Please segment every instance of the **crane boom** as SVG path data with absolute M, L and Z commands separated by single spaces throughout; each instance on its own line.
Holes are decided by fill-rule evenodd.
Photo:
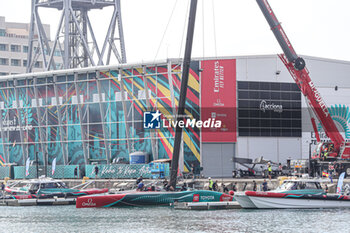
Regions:
M 328 108 L 317 89 L 312 81 L 306 68 L 304 59 L 298 56 L 288 38 L 281 25 L 277 19 L 274 13 L 267 0 L 256 0 L 260 8 L 271 28 L 284 53 L 283 55 L 279 55 L 280 58 L 285 65 L 303 94 L 306 98 L 310 106 L 317 118 L 320 122 L 325 132 L 334 144 L 334 151 L 338 154 L 341 146 L 345 141 L 336 126 L 334 122 L 329 113 Z

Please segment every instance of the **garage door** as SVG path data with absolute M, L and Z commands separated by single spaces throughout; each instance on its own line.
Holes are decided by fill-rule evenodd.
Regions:
M 202 159 L 203 175 L 207 177 L 232 177 L 233 164 L 232 159 L 235 154 L 235 144 L 233 143 L 220 144 L 208 143 L 203 143 L 201 148 L 202 154 Z

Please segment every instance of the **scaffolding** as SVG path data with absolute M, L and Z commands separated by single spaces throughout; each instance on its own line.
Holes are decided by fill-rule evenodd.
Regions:
M 40 54 L 43 58 L 43 66 L 45 70 L 49 70 L 77 68 L 100 65 L 109 65 L 113 54 L 119 63 L 126 63 L 126 58 L 125 47 L 122 23 L 120 0 L 32 0 L 30 29 L 29 38 L 29 48 L 27 61 L 27 73 L 31 73 Z M 106 7 L 114 7 L 106 35 L 104 40 L 102 46 L 98 45 L 88 12 L 98 9 L 103 10 Z M 51 8 L 59 10 L 61 14 L 56 33 L 53 42 L 49 41 L 49 36 L 45 32 L 39 12 L 40 8 Z M 56 65 L 55 60 L 55 56 L 60 56 L 64 62 L 60 65 Z M 101 15 L 105 16 L 101 10 Z M 116 36 L 116 28 L 118 32 Z M 37 32 L 37 35 L 33 32 Z

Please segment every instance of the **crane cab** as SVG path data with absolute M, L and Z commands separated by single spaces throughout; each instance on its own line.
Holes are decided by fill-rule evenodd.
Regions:
M 334 146 L 334 144 L 330 142 L 321 142 L 319 143 L 318 143 L 315 149 L 312 154 L 312 159 L 329 160 L 336 158 L 338 155 L 337 151 L 335 151 Z

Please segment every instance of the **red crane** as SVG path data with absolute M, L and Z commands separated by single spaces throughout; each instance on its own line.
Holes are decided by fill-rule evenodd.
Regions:
M 260 8 L 271 28 L 284 53 L 279 55 L 280 58 L 285 65 L 294 80 L 299 87 L 304 96 L 305 96 L 309 106 L 321 124 L 326 134 L 332 142 L 331 143 L 321 142 L 318 136 L 315 120 L 311 119 L 313 127 L 316 133 L 317 139 L 319 143 L 314 152 L 312 158 L 316 159 L 317 158 L 329 159 L 330 157 L 335 158 L 350 159 L 350 144 L 346 143 L 342 135 L 341 135 L 329 113 L 328 108 L 316 87 L 310 77 L 303 58 L 299 57 L 296 53 L 286 34 L 281 26 L 267 0 L 256 0 Z

